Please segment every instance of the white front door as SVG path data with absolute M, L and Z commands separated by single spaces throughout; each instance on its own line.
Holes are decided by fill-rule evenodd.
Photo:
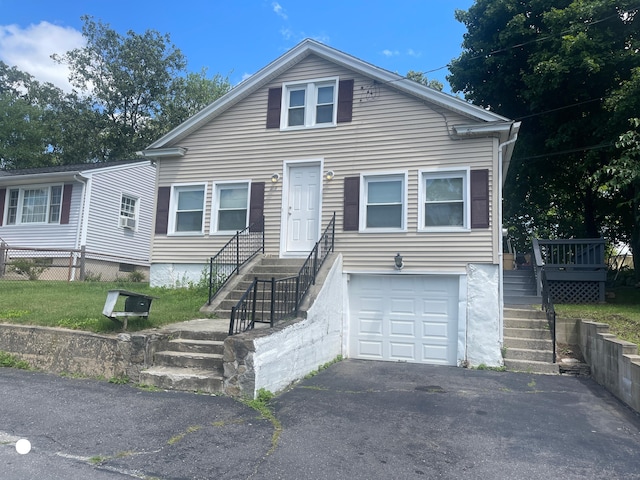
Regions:
M 287 231 L 282 233 L 286 237 L 284 253 L 300 254 L 309 253 L 318 239 L 320 212 L 320 192 L 321 170 L 319 164 L 310 165 L 292 166 L 288 167 L 288 187 L 287 204 L 285 208 L 286 220 L 283 224 Z

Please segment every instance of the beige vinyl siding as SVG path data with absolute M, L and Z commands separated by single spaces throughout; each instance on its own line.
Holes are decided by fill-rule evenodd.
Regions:
M 212 182 L 217 181 L 248 179 L 265 182 L 266 249 L 268 254 L 279 255 L 283 181 L 272 184 L 269 177 L 276 172 L 283 174 L 283 161 L 324 159 L 323 171 L 334 170 L 335 176 L 332 181 L 323 180 L 322 229 L 326 226 L 332 214 L 336 212 L 336 249 L 343 253 L 345 270 L 382 269 L 393 266 L 393 256 L 400 250 L 410 269 L 459 271 L 469 262 L 495 263 L 493 248 L 495 229 L 455 233 L 418 233 L 418 169 L 467 167 L 490 170 L 490 192 L 493 184 L 493 169 L 497 158 L 496 141 L 491 138 L 455 140 L 449 137 L 447 126 L 471 123 L 470 119 L 425 103 L 395 90 L 391 86 L 376 84 L 368 79 L 311 55 L 270 83 L 243 100 L 194 133 L 173 145 L 189 149 L 181 159 L 163 159 L 158 162 L 159 186 L 169 186 L 173 183 L 207 182 L 204 235 L 195 237 L 156 235 L 153 248 L 153 263 L 175 262 L 182 263 L 203 262 L 218 251 L 229 237 L 210 236 Z M 303 81 L 335 76 L 354 80 L 353 120 L 335 127 L 286 131 L 265 128 L 268 89 L 290 81 Z M 401 234 L 369 234 L 343 231 L 343 178 L 376 171 L 408 171 L 408 230 Z M 493 217 L 497 214 L 493 200 L 489 206 Z

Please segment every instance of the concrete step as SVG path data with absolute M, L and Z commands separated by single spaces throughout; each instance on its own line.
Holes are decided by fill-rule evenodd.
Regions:
M 206 370 L 190 368 L 179 368 L 163 366 L 154 366 L 140 373 L 140 384 L 152 386 L 163 389 L 187 391 L 195 391 L 209 393 L 219 393 L 223 392 L 223 378 L 220 373 Z
M 508 336 L 509 338 L 528 339 L 540 339 L 547 340 L 551 341 L 552 337 L 550 329 L 538 328 L 523 328 L 505 327 L 503 330 L 505 340 Z
M 504 328 L 526 328 L 548 330 L 548 322 L 545 320 L 538 319 L 516 318 L 512 318 L 504 317 Z
M 304 263 L 306 259 L 298 258 L 287 258 L 269 257 L 265 257 L 261 259 L 260 265 L 285 265 L 300 268 Z
M 551 339 L 543 338 L 530 338 L 508 337 L 504 336 L 504 345 L 507 349 L 512 348 L 522 349 L 539 350 L 551 352 L 553 348 L 553 343 Z
M 534 319 L 542 319 L 546 320 L 546 314 L 538 308 L 537 309 L 531 308 L 513 308 L 505 307 L 503 311 L 505 318 L 511 318 Z
M 172 367 L 193 368 L 207 370 L 222 371 L 223 359 L 223 354 L 193 353 L 169 351 L 162 351 L 154 353 L 154 365 Z
M 542 374 L 559 374 L 558 364 L 547 362 L 531 361 L 516 359 L 505 359 L 504 364 L 508 371 Z
M 541 297 L 534 295 L 507 295 L 505 292 L 503 299 L 504 305 L 529 305 L 540 306 L 542 302 Z
M 174 333 L 174 339 L 192 340 L 201 341 L 222 342 L 228 337 L 228 321 L 222 317 L 215 320 L 219 325 L 216 326 L 216 330 L 180 330 Z
M 224 350 L 224 341 L 214 340 L 203 340 L 185 339 L 181 338 L 179 339 L 175 339 L 170 341 L 167 348 L 171 351 L 189 353 L 205 353 L 222 355 Z
M 522 360 L 553 363 L 553 354 L 551 349 L 547 351 L 543 350 L 539 350 L 522 348 L 507 348 L 504 356 L 505 360 L 509 359 L 510 360 Z

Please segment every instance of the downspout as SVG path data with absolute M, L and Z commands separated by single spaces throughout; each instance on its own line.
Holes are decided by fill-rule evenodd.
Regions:
M 498 250 L 499 270 L 499 340 L 502 347 L 504 341 L 504 293 L 503 280 L 504 276 L 503 263 L 502 240 L 503 220 L 503 154 L 505 147 L 517 141 L 518 133 L 515 133 L 511 139 L 499 144 L 498 149 L 498 218 L 500 223 L 498 228 L 500 245 Z M 512 124 L 508 138 L 512 135 L 513 125 Z
M 74 175 L 74 180 L 82 184 L 83 186 L 83 192 L 76 236 L 75 249 L 79 249 L 84 245 L 86 245 L 87 233 L 87 224 L 89 216 L 89 210 L 91 194 L 91 178 L 82 177 L 81 175 Z M 75 280 L 75 268 L 72 274 L 72 280 Z

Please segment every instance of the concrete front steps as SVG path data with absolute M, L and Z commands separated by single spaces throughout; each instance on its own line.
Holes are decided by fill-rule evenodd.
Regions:
M 541 297 L 537 295 L 537 291 L 534 273 L 532 269 L 524 269 L 520 270 L 507 270 L 503 271 L 504 301 L 505 305 L 530 305 L 541 304 Z
M 504 307 L 504 344 L 505 350 L 504 363 L 507 370 L 547 374 L 559 374 L 558 364 L 553 363 L 553 352 L 552 335 L 544 312 L 532 309 L 512 307 Z
M 174 325 L 169 327 L 169 334 L 172 338 L 167 344 L 166 350 L 155 352 L 153 360 L 153 366 L 140 373 L 140 383 L 164 389 L 218 393 L 223 391 L 223 360 L 224 340 L 228 334 L 228 320 L 220 319 L 203 319 Z
M 228 335 L 231 308 L 235 306 L 255 277 L 263 279 L 282 278 L 297 275 L 305 259 L 283 259 L 264 257 L 246 266 L 244 271 L 225 288 L 210 306 L 202 309 L 208 313 L 213 313 L 219 318 L 194 320 L 165 327 L 164 332 L 172 337 L 164 350 L 156 352 L 153 358 L 153 366 L 141 372 L 139 383 L 164 389 L 218 393 L 223 392 L 223 363 L 224 341 Z

